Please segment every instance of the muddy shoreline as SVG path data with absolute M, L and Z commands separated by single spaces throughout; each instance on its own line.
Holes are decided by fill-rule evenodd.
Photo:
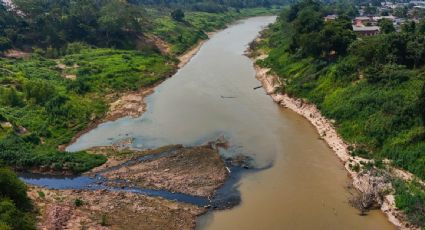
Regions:
M 385 180 L 380 176 L 375 175 L 374 172 L 370 172 L 363 170 L 357 171 L 353 169 L 353 165 L 361 165 L 372 160 L 370 160 L 355 156 L 350 156 L 349 146 L 339 135 L 336 130 L 333 121 L 328 119 L 322 115 L 320 111 L 316 106 L 301 99 L 291 97 L 286 94 L 279 93 L 278 90 L 283 84 L 276 75 L 272 74 L 268 68 L 263 68 L 255 63 L 259 60 L 267 58 L 267 55 L 261 54 L 251 55 L 249 49 L 246 53 L 253 61 L 257 79 L 261 84 L 266 93 L 272 98 L 274 102 L 297 113 L 307 119 L 316 129 L 320 136 L 334 152 L 342 163 L 347 171 L 348 175 L 352 178 L 354 187 L 363 194 L 379 193 L 386 189 L 392 189 L 390 182 L 381 182 Z M 396 208 L 394 195 L 390 194 L 377 200 L 381 210 L 387 215 L 388 220 L 392 223 L 399 229 L 418 229 L 420 228 L 409 223 L 404 213 Z M 389 168 L 393 175 L 406 180 L 412 180 L 413 175 L 400 169 Z M 376 194 L 377 199 L 379 196 Z

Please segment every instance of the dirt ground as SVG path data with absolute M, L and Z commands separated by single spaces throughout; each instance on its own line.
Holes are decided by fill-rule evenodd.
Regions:
M 91 229 L 95 230 L 100 229 L 121 229 L 125 230 L 140 229 L 194 229 L 196 217 L 204 213 L 207 209 L 191 205 L 137 194 L 122 192 L 112 192 L 103 190 L 95 191 L 55 190 L 50 190 L 42 188 L 31 187 L 29 193 L 38 211 L 38 229 L 48 230 L 71 229 Z

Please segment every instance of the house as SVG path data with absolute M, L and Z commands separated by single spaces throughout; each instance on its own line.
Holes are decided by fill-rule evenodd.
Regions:
M 378 26 L 361 26 L 353 25 L 353 30 L 357 35 L 362 36 L 372 36 L 378 34 L 380 30 L 380 27 Z
M 332 15 L 326 15 L 328 16 L 324 17 L 324 21 L 326 22 L 336 20 L 338 17 L 339 16 L 334 14 Z
M 395 22 L 396 18 L 396 17 L 391 15 L 389 16 L 376 16 L 372 17 L 372 19 L 374 22 L 378 22 L 383 19 L 390 20 L 388 21 Z
M 364 25 L 371 22 L 372 20 L 372 18 L 371 17 L 363 16 L 359 16 L 361 17 L 356 17 L 354 20 L 354 24 L 359 26 Z

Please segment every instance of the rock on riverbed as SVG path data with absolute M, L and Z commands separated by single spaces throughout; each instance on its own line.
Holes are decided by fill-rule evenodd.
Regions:
M 59 229 L 124 229 L 128 230 L 135 229 L 193 229 L 195 226 L 195 218 L 203 213 L 207 210 L 201 207 L 142 195 L 124 192 L 114 192 L 102 190 L 96 191 L 56 190 L 50 190 L 42 188 L 30 187 L 29 195 L 34 202 L 39 214 L 38 219 L 38 229 L 54 230 Z
M 214 195 L 215 191 L 224 183 L 228 175 L 224 161 L 219 154 L 217 149 L 212 148 L 210 144 L 196 147 L 182 147 L 171 150 L 167 155 L 157 158 L 140 162 L 135 160 L 127 165 L 99 174 L 109 180 L 114 180 L 118 179 L 119 181 L 113 183 L 114 186 L 127 186 L 168 190 L 174 192 L 178 192 L 196 196 L 208 197 Z

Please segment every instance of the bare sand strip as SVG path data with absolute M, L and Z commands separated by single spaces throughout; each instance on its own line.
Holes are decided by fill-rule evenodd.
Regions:
M 285 94 L 278 93 L 277 90 L 282 84 L 277 76 L 270 73 L 270 69 L 263 68 L 255 64 L 256 77 L 261 83 L 267 94 L 277 103 L 293 111 L 306 118 L 317 130 L 321 137 L 335 153 L 344 165 L 350 176 L 353 180 L 353 186 L 362 193 L 367 193 L 379 190 L 376 186 L 388 187 L 387 182 L 383 183 L 378 183 L 383 179 L 369 173 L 362 171 L 357 172 L 352 169 L 352 165 L 362 162 L 369 162 L 370 160 L 358 157 L 354 157 L 349 154 L 348 144 L 340 137 L 335 128 L 332 121 L 323 116 L 318 108 L 313 104 L 308 103 L 301 99 L 293 98 Z M 382 200 L 377 200 L 381 206 L 381 210 L 386 214 L 389 220 L 399 229 L 420 229 L 408 223 L 405 214 L 396 208 L 394 195 L 390 194 L 384 196 Z M 405 180 L 411 180 L 415 177 L 411 173 L 398 169 L 390 168 L 391 173 L 396 176 Z M 266 58 L 266 54 L 253 59 L 255 61 Z

